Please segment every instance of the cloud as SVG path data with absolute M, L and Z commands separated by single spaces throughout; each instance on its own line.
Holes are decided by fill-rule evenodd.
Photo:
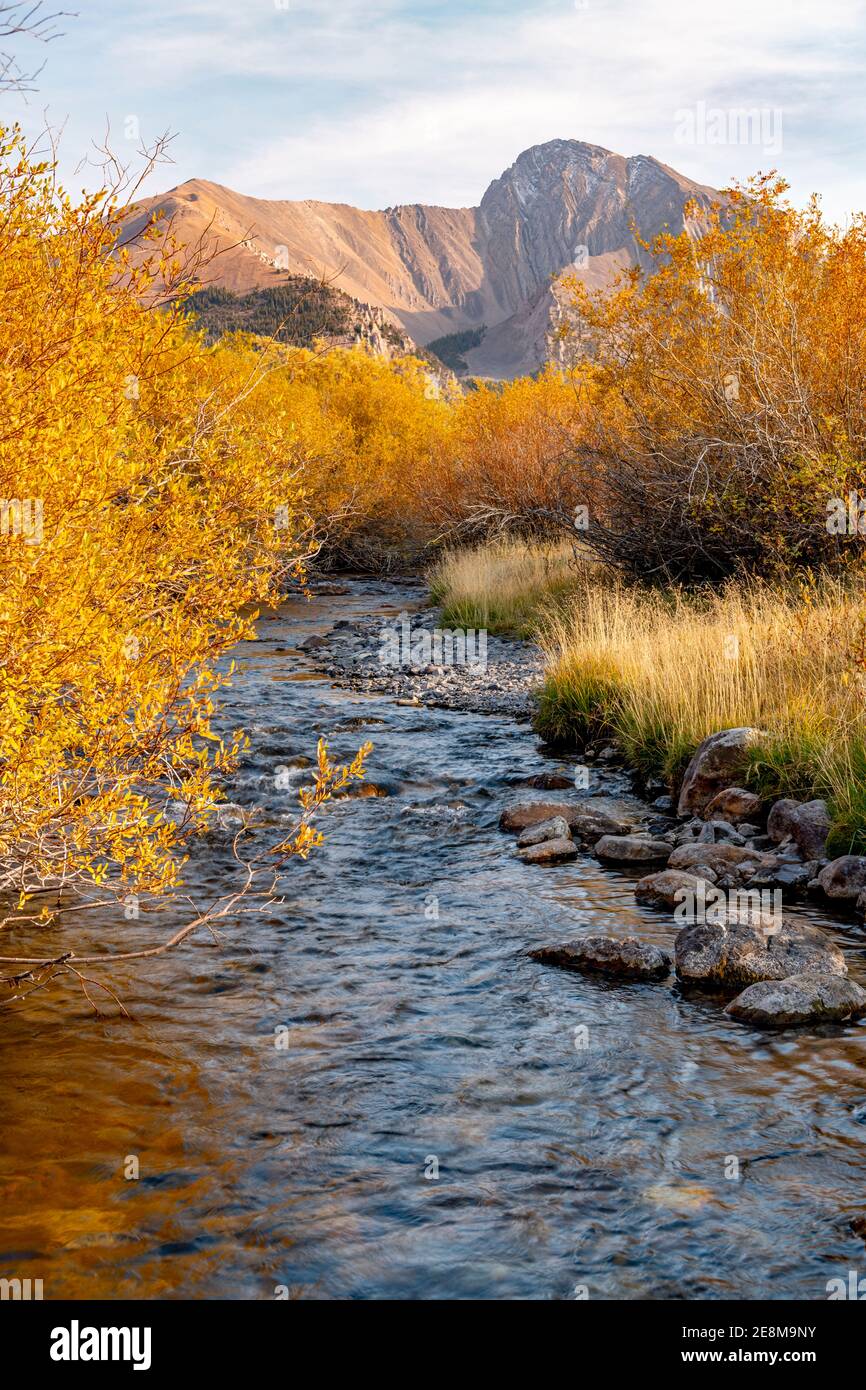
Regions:
M 302 126 L 274 132 L 255 148 L 249 141 L 228 167 L 227 181 L 270 196 L 337 198 L 377 206 L 398 201 L 476 202 L 492 177 L 528 145 L 559 137 L 577 137 L 627 153 L 652 153 L 698 179 L 722 184 L 788 158 L 805 194 L 810 175 L 815 176 L 814 132 L 846 149 L 862 113 L 858 17 L 851 5 L 764 5 L 733 0 L 714 11 L 696 12 L 691 4 L 651 1 L 640 6 L 591 1 L 587 11 L 551 4 L 513 14 L 506 24 L 489 16 L 428 36 L 422 53 L 415 47 L 392 52 L 394 75 L 387 89 L 368 94 L 348 111 L 323 103 Z M 761 143 L 761 122 L 729 124 L 732 134 L 751 137 L 746 143 L 682 145 L 678 112 L 710 108 L 758 110 L 780 118 L 781 145 Z M 378 33 L 380 66 L 388 35 Z M 835 24 L 836 42 L 825 41 Z
M 557 137 L 580 138 L 628 153 L 651 153 L 705 183 L 722 184 L 773 162 L 789 175 L 799 196 L 822 187 L 834 212 L 866 200 L 866 185 L 858 157 L 864 111 L 862 84 L 866 6 L 858 0 L 726 0 L 724 5 L 697 8 L 691 0 L 369 0 L 255 0 L 155 0 L 145 9 L 100 3 L 81 28 L 51 52 L 56 97 L 68 101 L 76 134 L 101 129 L 103 113 L 141 112 L 143 129 L 177 129 L 178 179 L 199 175 L 263 196 L 312 197 L 376 206 L 412 201 L 471 204 L 524 147 Z M 741 142 L 681 144 L 677 112 L 703 109 L 782 111 L 781 150 Z

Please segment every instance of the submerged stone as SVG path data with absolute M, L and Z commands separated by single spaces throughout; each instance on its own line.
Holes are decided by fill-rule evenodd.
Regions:
M 671 968 L 671 957 L 660 948 L 631 937 L 618 938 L 602 936 L 590 936 L 567 943 L 533 950 L 528 954 L 541 963 L 583 972 L 598 973 L 625 979 L 659 980 L 667 977 Z
M 605 835 L 595 844 L 594 853 L 598 858 L 617 863 L 640 862 L 666 862 L 671 854 L 671 845 L 663 840 L 636 835 Z

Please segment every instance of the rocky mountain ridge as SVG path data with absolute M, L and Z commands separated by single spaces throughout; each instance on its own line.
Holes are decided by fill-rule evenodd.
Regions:
M 535 370 L 550 354 L 558 302 L 551 278 L 572 268 L 592 286 L 606 284 L 617 271 L 636 263 L 647 266 L 651 259 L 642 244 L 666 228 L 676 233 L 684 227 L 684 206 L 691 201 L 704 208 L 719 197 L 713 189 L 696 183 L 649 156 L 626 157 L 577 140 L 556 140 L 528 149 L 489 187 L 476 208 L 445 208 L 414 203 L 372 212 L 337 203 L 264 200 L 245 196 L 211 182 L 193 180 L 136 206 L 127 224 L 126 236 L 142 228 L 157 211 L 180 244 L 206 249 L 210 259 L 203 281 L 242 294 L 302 276 L 326 281 L 359 302 L 382 311 L 386 319 L 421 346 L 450 334 L 487 327 L 480 343 L 465 356 L 472 374 L 506 378 Z

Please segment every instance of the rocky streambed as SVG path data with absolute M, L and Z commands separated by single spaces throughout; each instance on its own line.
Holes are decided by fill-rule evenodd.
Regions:
M 304 650 L 315 655 L 323 670 L 348 688 L 361 692 L 388 694 L 416 705 L 503 716 L 525 721 L 530 719 L 534 708 L 532 692 L 542 677 L 542 656 L 531 644 L 486 636 L 482 662 L 453 661 L 440 663 L 422 659 L 433 652 L 433 635 L 443 631 L 438 611 L 420 610 L 424 592 L 419 592 L 405 608 L 382 616 L 378 623 L 340 619 L 327 634 L 317 634 L 306 640 Z M 479 639 L 475 633 L 465 636 L 473 653 L 478 653 Z M 425 635 L 432 639 L 426 644 L 419 640 Z M 420 659 L 413 657 L 413 644 Z
M 856 1021 L 866 1013 L 866 990 L 848 976 L 846 958 L 817 928 L 786 917 L 786 906 L 805 897 L 855 909 L 861 920 L 866 909 L 866 856 L 826 857 L 829 813 L 823 801 L 763 803 L 757 794 L 737 784 L 759 730 L 741 728 L 716 731 L 703 742 L 688 766 L 675 805 L 665 791 L 650 804 L 619 808 L 599 784 L 589 793 L 590 769 L 584 761 L 571 773 L 542 771 L 526 780 L 533 793 L 503 808 L 499 828 L 517 834 L 516 849 L 523 862 L 550 870 L 589 852 L 604 865 L 651 868 L 634 886 L 635 899 L 670 916 L 677 927 L 672 954 L 631 937 L 593 936 L 533 950 L 534 960 L 568 969 L 627 980 L 664 981 L 674 972 L 680 986 L 734 996 L 725 1008 L 731 1017 L 763 1028 Z M 528 643 L 488 638 L 484 664 L 419 664 L 412 650 L 425 651 L 417 636 L 440 631 L 437 611 L 404 613 L 378 632 L 345 619 L 307 645 L 323 658 L 326 672 L 353 689 L 385 692 L 406 703 L 531 719 L 542 666 L 540 653 Z M 580 755 L 607 772 L 622 763 L 614 746 L 605 745 Z M 390 647 L 382 631 L 400 632 L 409 639 Z
M 628 769 L 601 746 L 582 758 L 551 756 L 525 723 L 538 654 L 491 640 L 486 672 L 399 672 L 380 669 L 380 635 L 424 603 L 419 586 L 342 579 L 261 619 L 257 641 L 243 645 L 222 703 L 222 729 L 247 729 L 251 748 L 225 791 L 230 803 L 255 810 L 263 849 L 289 825 L 319 736 L 341 762 L 371 739 L 368 778 L 377 794 L 331 802 L 322 819 L 324 845 L 294 864 L 270 910 L 240 917 L 137 970 L 118 963 L 109 980 L 135 1018 L 96 1018 L 72 982 L 65 1000 L 37 991 L 26 1014 L 3 1016 L 4 1039 L 15 1064 L 0 1075 L 0 1185 L 16 1199 L 0 1212 L 0 1275 L 43 1278 L 47 1298 L 253 1298 L 460 1298 L 603 1299 L 826 1299 L 829 1284 L 862 1265 L 866 1210 L 866 1022 L 819 1020 L 769 1028 L 727 1013 L 769 937 L 743 938 L 737 987 L 688 983 L 715 955 L 698 936 L 676 960 L 680 932 L 670 891 L 703 873 L 705 883 L 750 863 L 797 880 L 782 895 L 796 950 L 815 933 L 831 968 L 841 954 L 848 973 L 801 971 L 821 998 L 864 978 L 864 938 L 855 903 L 809 892 L 815 859 L 768 835 L 730 803 L 724 816 L 678 815 L 659 789 L 637 796 Z M 187 921 L 187 904 L 167 901 L 119 923 L 108 909 L 68 923 L 80 948 L 148 947 Z M 237 887 L 233 818 L 195 847 L 183 888 L 205 902 Z M 768 952 L 788 971 L 795 947 L 786 933 Z M 670 860 L 697 847 L 699 859 L 677 869 Z M 758 986 L 790 992 L 790 973 Z M 126 1179 L 128 1158 L 136 1156 L 139 1180 Z

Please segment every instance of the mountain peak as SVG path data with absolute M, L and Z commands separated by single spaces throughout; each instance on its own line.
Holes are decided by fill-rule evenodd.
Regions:
M 665 227 L 675 232 L 683 226 L 683 206 L 691 199 L 706 203 L 719 196 L 648 155 L 625 156 L 578 139 L 555 139 L 527 148 L 487 189 L 478 208 L 446 208 L 420 204 L 397 205 L 377 212 L 317 201 L 275 201 L 244 196 L 211 181 L 192 179 L 134 209 L 131 221 L 144 221 L 157 207 L 165 210 L 180 241 L 218 251 L 203 280 L 239 293 L 280 283 L 293 275 L 323 277 L 359 302 L 376 308 L 417 342 L 425 343 L 448 334 L 486 327 L 482 343 L 466 356 L 471 370 L 484 375 L 510 376 L 535 369 L 547 354 L 550 315 L 556 312 L 550 283 L 560 272 L 577 267 L 590 285 L 602 285 L 628 265 L 651 263 L 633 229 L 649 242 Z

